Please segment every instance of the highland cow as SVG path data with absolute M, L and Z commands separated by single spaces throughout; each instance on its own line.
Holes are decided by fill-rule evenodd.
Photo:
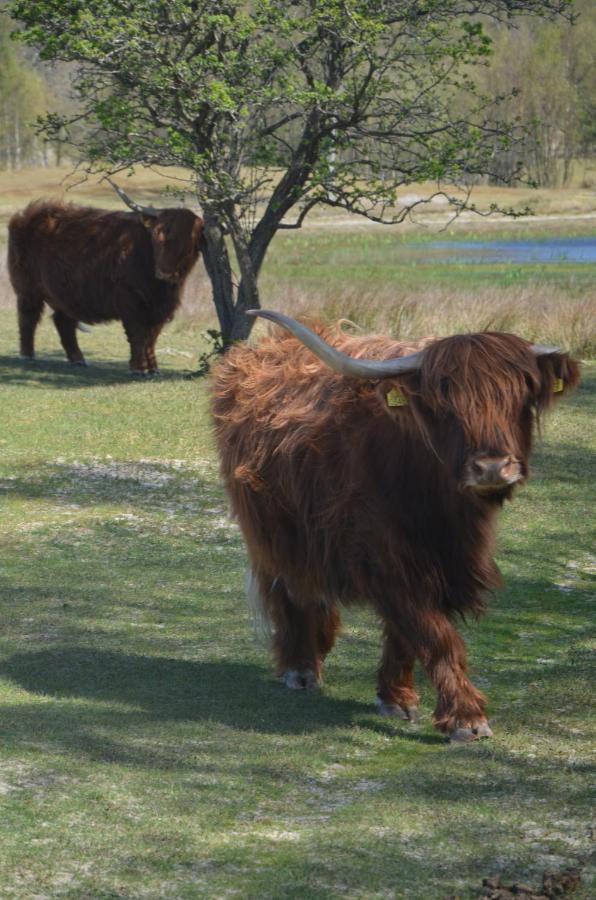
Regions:
M 8 269 L 17 300 L 21 355 L 25 360 L 34 358 L 34 337 L 45 303 L 53 309 L 53 320 L 68 360 L 73 365 L 87 365 L 77 341 L 76 329 L 79 322 L 91 324 L 113 320 L 121 320 L 130 346 L 130 367 L 132 372 L 143 375 L 157 372 L 155 342 L 165 323 L 171 320 L 180 302 L 184 283 L 196 261 L 201 247 L 203 220 L 188 209 L 156 209 L 135 204 L 120 188 L 115 189 L 135 212 L 115 212 L 60 203 L 36 201 L 12 217 L 9 224 Z
M 516 335 L 492 332 L 459 335 L 407 345 L 387 337 L 348 336 L 338 329 L 310 328 L 276 312 L 254 311 L 284 326 L 252 346 L 236 345 L 219 364 L 215 375 L 213 409 L 224 482 L 249 551 L 254 581 L 273 627 L 273 646 L 279 674 L 289 688 L 310 688 L 320 684 L 323 659 L 333 646 L 339 623 L 338 604 L 367 603 L 375 609 L 383 625 L 383 647 L 377 686 L 377 708 L 383 713 L 415 721 L 418 701 L 413 680 L 414 661 L 419 660 L 437 691 L 434 724 L 456 742 L 490 736 L 485 699 L 468 678 L 465 646 L 453 620 L 483 611 L 487 594 L 501 582 L 492 556 L 495 518 L 504 501 L 526 480 L 534 427 L 553 400 L 575 386 L 580 373 L 577 362 L 555 348 L 535 346 Z

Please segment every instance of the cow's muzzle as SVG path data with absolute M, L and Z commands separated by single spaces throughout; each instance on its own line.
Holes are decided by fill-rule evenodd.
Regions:
M 519 482 L 523 477 L 523 472 L 521 462 L 510 454 L 503 456 L 478 454 L 468 459 L 464 469 L 463 483 L 466 488 L 480 494 L 498 492 Z
M 155 269 L 155 274 L 156 278 L 163 281 L 174 284 L 180 282 L 180 275 L 178 271 L 167 273 L 159 269 Z

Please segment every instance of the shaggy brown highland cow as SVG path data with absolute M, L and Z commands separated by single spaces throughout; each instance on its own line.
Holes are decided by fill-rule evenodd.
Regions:
M 501 582 L 492 556 L 495 518 L 502 504 L 527 477 L 533 429 L 542 412 L 578 382 L 579 364 L 555 348 L 537 347 L 511 333 L 466 334 L 409 345 L 384 337 L 349 337 L 337 329 L 311 329 L 278 313 L 254 312 L 281 324 L 292 333 L 276 330 L 253 347 L 239 344 L 227 354 L 215 373 L 213 410 L 224 481 L 247 545 L 255 582 L 274 630 L 273 642 L 278 671 L 290 689 L 319 685 L 323 660 L 333 645 L 339 624 L 338 603 L 369 603 L 383 622 L 384 644 L 378 676 L 377 706 L 381 712 L 415 720 L 418 701 L 412 675 L 418 658 L 438 692 L 434 723 L 453 740 L 466 741 L 491 734 L 485 715 L 485 699 L 467 677 L 465 645 L 452 623 L 456 616 L 481 613 L 487 593 Z
M 144 375 L 157 372 L 155 343 L 165 323 L 171 320 L 180 302 L 183 285 L 197 259 L 201 245 L 203 220 L 188 209 L 156 209 L 135 204 L 120 188 L 115 188 L 134 212 L 118 212 L 43 201 L 33 202 L 9 221 L 8 269 L 17 300 L 21 356 L 26 359 L 34 358 L 34 335 L 46 302 L 53 310 L 53 320 L 69 362 L 74 365 L 86 365 L 75 334 L 78 322 L 95 323 L 121 319 L 131 348 L 130 368 L 135 373 Z

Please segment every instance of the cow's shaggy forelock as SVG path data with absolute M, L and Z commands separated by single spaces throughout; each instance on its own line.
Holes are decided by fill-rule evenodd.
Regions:
M 156 275 L 166 276 L 176 282 L 183 282 L 195 262 L 202 235 L 202 220 L 186 209 L 162 210 L 154 222 L 149 221 L 148 226 L 152 233 Z

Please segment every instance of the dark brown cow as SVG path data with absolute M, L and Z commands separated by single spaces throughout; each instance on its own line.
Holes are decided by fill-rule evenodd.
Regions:
M 89 324 L 121 319 L 131 348 L 130 367 L 133 372 L 143 374 L 156 372 L 155 343 L 162 328 L 173 316 L 180 303 L 182 287 L 200 252 L 203 220 L 188 209 L 155 209 L 134 204 L 120 188 L 116 190 L 135 212 L 119 212 L 41 201 L 33 202 L 9 221 L 8 271 L 17 297 L 21 357 L 34 358 L 34 333 L 42 314 L 44 302 L 54 310 L 53 320 L 69 362 L 74 365 L 86 365 L 77 341 L 76 328 L 79 321 Z
M 378 676 L 377 706 L 381 712 L 414 720 L 418 703 L 412 677 L 415 660 L 419 659 L 439 694 L 433 720 L 453 740 L 466 741 L 491 734 L 485 715 L 485 699 L 467 678 L 465 644 L 453 625 L 454 616 L 481 613 L 486 593 L 499 584 L 499 574 L 492 557 L 494 520 L 501 505 L 526 478 L 534 423 L 551 403 L 578 382 L 579 364 L 554 348 L 535 347 L 513 334 L 489 333 L 459 335 L 413 346 L 384 337 L 353 337 L 336 330 L 312 330 L 278 313 L 259 312 L 293 331 L 294 336 L 278 330 L 255 346 L 235 346 L 217 368 L 214 384 L 214 413 L 224 481 L 245 539 L 258 592 L 274 627 L 273 643 L 279 674 L 290 688 L 314 687 L 320 682 L 323 659 L 332 647 L 339 624 L 337 603 L 369 602 L 378 613 L 384 626 L 384 646 Z

